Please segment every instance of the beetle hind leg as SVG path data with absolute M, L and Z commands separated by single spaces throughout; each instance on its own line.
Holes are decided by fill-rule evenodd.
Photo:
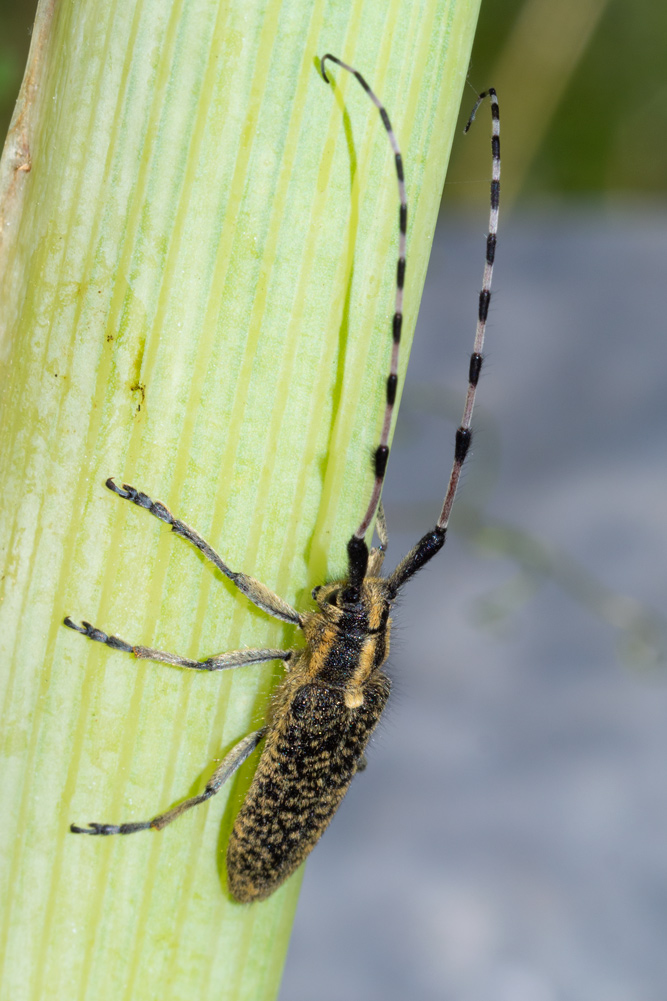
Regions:
M 73 824 L 70 825 L 70 832 L 77 834 L 102 835 L 129 834 L 148 829 L 161 830 L 186 811 L 204 802 L 217 793 L 224 784 L 238 769 L 254 750 L 266 733 L 266 728 L 262 728 L 245 737 L 234 746 L 219 765 L 202 793 L 188 799 L 162 814 L 158 815 L 149 821 L 124 823 L 119 825 L 93 822 L 84 827 Z

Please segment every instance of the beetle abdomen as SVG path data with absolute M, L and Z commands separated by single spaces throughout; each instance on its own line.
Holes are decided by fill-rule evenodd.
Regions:
M 346 707 L 342 689 L 315 684 L 301 685 L 270 731 L 252 784 L 235 822 L 227 851 L 228 886 L 232 895 L 241 902 L 251 902 L 267 898 L 305 859 L 329 823 L 356 772 L 359 760 L 387 701 L 390 685 L 386 677 L 378 672 L 364 688 L 364 704 L 352 709 Z

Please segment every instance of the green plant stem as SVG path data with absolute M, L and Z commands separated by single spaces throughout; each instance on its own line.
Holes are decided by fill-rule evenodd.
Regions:
M 397 196 L 390 149 L 375 110 L 355 82 L 339 71 L 331 89 L 319 77 L 314 58 L 330 50 L 360 68 L 386 103 L 404 151 L 410 210 L 404 373 L 477 15 L 477 0 L 268 0 L 264 3 L 165 0 L 41 0 L 27 74 L 0 168 L 1 261 L 0 416 L 2 603 L 0 608 L 3 744 L 0 976 L 2 997 L 13 1000 L 273 999 L 277 992 L 301 875 L 297 875 L 264 903 L 244 908 L 227 897 L 222 859 L 230 825 L 253 773 L 253 758 L 225 791 L 163 832 L 105 839 L 73 837 L 69 822 L 141 820 L 202 789 L 215 760 L 261 721 L 280 670 L 269 664 L 208 677 L 131 659 L 62 628 L 66 613 L 136 642 L 196 657 L 245 646 L 292 644 L 295 633 L 259 613 L 164 525 L 104 489 L 110 474 L 160 499 L 210 541 L 232 566 L 257 576 L 297 606 L 307 607 L 310 587 L 344 568 L 345 544 L 363 512 L 372 477 L 368 456 L 377 438 L 389 353 L 396 262 Z

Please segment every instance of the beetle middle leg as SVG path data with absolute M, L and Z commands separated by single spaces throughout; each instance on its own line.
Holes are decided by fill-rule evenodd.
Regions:
M 171 653 L 137 645 L 132 645 L 117 636 L 109 635 L 85 621 L 79 626 L 68 616 L 64 620 L 64 624 L 70 628 L 95 641 L 103 643 L 111 648 L 131 653 L 138 659 L 148 659 L 179 667 L 198 670 L 217 671 L 275 660 L 289 661 L 294 651 L 275 649 L 249 649 L 226 652 L 201 660 L 195 660 Z

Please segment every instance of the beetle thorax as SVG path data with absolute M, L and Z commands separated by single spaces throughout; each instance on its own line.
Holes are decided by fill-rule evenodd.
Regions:
M 366 578 L 355 600 L 351 600 L 345 582 L 337 582 L 314 589 L 313 595 L 320 610 L 304 619 L 303 626 L 308 645 L 308 674 L 311 679 L 344 691 L 345 703 L 349 709 L 359 708 L 364 702 L 364 687 L 374 673 L 378 671 L 387 658 L 389 650 L 389 637 L 391 622 L 389 615 L 391 602 L 388 597 L 386 583 L 383 578 Z

